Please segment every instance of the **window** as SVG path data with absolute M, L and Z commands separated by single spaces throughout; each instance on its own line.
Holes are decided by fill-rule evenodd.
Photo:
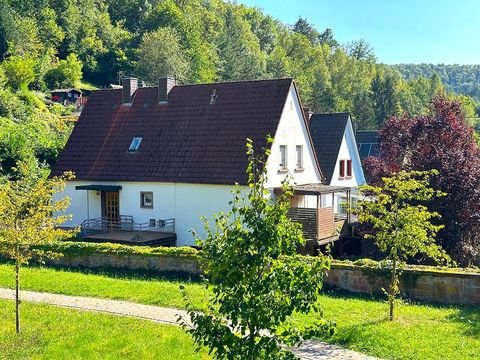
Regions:
M 348 177 L 352 177 L 352 160 L 347 160 L 347 164 L 346 175 Z
M 132 140 L 131 145 L 130 143 L 129 151 L 131 151 L 133 152 L 138 150 L 140 146 L 142 139 L 142 137 L 134 137 Z
M 287 146 L 285 145 L 280 145 L 280 162 L 279 167 L 280 165 L 280 170 L 286 170 L 288 169 L 287 158 Z
M 301 145 L 297 145 L 296 148 L 296 169 L 299 170 L 303 169 L 303 146 Z
M 153 192 L 140 192 L 140 207 L 143 208 L 153 208 Z
M 340 160 L 339 163 L 339 176 L 340 178 L 344 178 L 345 176 L 345 160 Z

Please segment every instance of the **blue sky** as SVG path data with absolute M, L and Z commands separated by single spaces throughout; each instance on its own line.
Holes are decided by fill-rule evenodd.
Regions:
M 344 0 L 238 0 L 238 2 L 263 9 L 265 13 L 288 24 L 293 24 L 300 16 L 305 18 L 321 32 L 326 28 L 332 28 L 336 39 L 341 43 L 363 38 L 372 46 L 379 61 L 387 64 L 406 63 L 480 64 L 480 0 Z

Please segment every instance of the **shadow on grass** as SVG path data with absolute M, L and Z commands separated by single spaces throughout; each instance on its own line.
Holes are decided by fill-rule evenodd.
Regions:
M 367 321 L 360 324 L 351 325 L 343 326 L 341 332 L 337 332 L 332 338 L 335 343 L 340 345 L 347 346 L 355 344 L 358 345 L 365 341 L 366 335 L 367 334 L 371 333 L 370 328 L 385 323 L 389 321 L 387 317 L 383 317 L 385 318 L 375 320 Z
M 451 321 L 456 322 L 464 326 L 464 335 L 476 337 L 480 336 L 480 307 L 470 307 L 464 306 L 466 307 L 459 307 L 457 311 L 453 314 L 448 316 L 447 319 Z
M 165 272 L 142 270 L 134 270 L 106 267 L 90 268 L 79 266 L 68 266 L 44 265 L 32 262 L 28 266 L 27 268 L 46 269 L 76 273 L 87 275 L 100 275 L 114 279 L 133 280 L 159 281 L 178 282 L 184 282 L 201 283 L 202 277 L 180 272 Z M 0 264 L 6 264 L 13 265 L 13 263 L 8 261 L 0 261 Z

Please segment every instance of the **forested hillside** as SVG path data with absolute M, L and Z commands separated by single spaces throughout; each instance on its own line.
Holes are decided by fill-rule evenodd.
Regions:
M 478 102 L 480 99 L 480 65 L 457 65 L 435 64 L 400 64 L 396 65 L 393 65 L 393 68 L 399 71 L 405 79 L 412 79 L 420 76 L 425 77 L 430 77 L 434 74 L 438 75 L 447 90 L 459 94 L 463 94 L 472 97 Z
M 294 24 L 284 24 L 257 9 L 218 0 L 0 0 L 0 145 L 0 158 L 1 174 L 8 173 L 17 159 L 32 158 L 51 163 L 65 142 L 69 129 L 60 116 L 68 111 L 60 105 L 48 104 L 49 89 L 84 86 L 86 82 L 100 88 L 116 82 L 123 75 L 133 75 L 153 85 L 160 76 L 173 75 L 182 83 L 193 83 L 271 78 L 293 77 L 297 82 L 303 104 L 318 112 L 347 111 L 351 113 L 357 128 L 379 128 L 390 115 L 406 113 L 412 115 L 425 113 L 432 95 L 445 90 L 438 75 L 405 79 L 392 67 L 378 64 L 371 47 L 363 40 L 354 40 L 344 45 L 337 42 L 331 29 L 316 29 L 302 17 Z M 459 97 L 468 118 L 475 117 L 476 104 L 470 97 Z

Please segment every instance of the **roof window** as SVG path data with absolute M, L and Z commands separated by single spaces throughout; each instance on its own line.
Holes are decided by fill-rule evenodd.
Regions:
M 130 143 L 129 151 L 133 152 L 138 150 L 140 146 L 142 139 L 142 137 L 134 137 L 132 140 L 131 145 Z

